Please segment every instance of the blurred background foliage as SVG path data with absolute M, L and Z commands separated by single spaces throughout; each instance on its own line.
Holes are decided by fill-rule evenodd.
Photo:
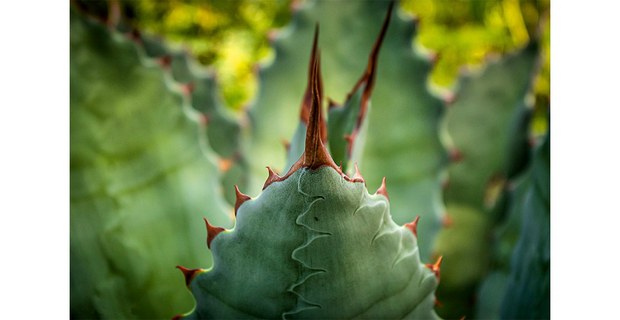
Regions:
M 292 8 L 304 1 L 280 0 L 246 0 L 224 1 L 175 0 L 163 1 L 140 0 L 120 0 L 121 15 L 141 31 L 164 38 L 169 42 L 190 51 L 201 64 L 214 68 L 221 86 L 224 100 L 229 108 L 238 112 L 256 95 L 258 84 L 256 66 L 269 58 L 271 53 L 269 39 L 273 31 L 286 26 L 292 17 Z M 534 86 L 534 98 L 539 121 L 534 122 L 533 131 L 544 132 L 546 124 L 544 114 L 549 104 L 550 54 L 550 0 L 403 0 L 400 9 L 419 18 L 420 32 L 416 45 L 436 55 L 437 61 L 429 80 L 432 86 L 440 92 L 454 88 L 460 69 L 476 69 L 484 64 L 485 60 L 511 52 L 522 47 L 533 37 L 541 37 L 543 59 Z M 107 5 L 100 1 L 78 0 L 78 4 L 89 11 L 107 17 Z

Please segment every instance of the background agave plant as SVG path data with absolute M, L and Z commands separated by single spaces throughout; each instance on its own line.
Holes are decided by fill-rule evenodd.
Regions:
M 222 104 L 213 72 L 200 68 L 186 52 L 174 50 L 159 40 L 136 31 L 117 18 L 98 23 L 83 12 L 71 12 L 71 317 L 148 318 L 168 317 L 192 308 L 193 302 L 175 265 L 194 267 L 210 265 L 211 253 L 204 248 L 205 235 L 223 264 L 236 265 L 243 256 L 229 246 L 243 235 L 243 216 L 251 233 L 266 222 L 252 216 L 252 207 L 287 203 L 275 190 L 294 188 L 288 179 L 265 188 L 264 178 L 277 179 L 275 171 L 285 174 L 308 147 L 308 135 L 327 143 L 336 164 L 341 162 L 344 173 L 353 178 L 357 162 L 369 189 L 384 188 L 381 178 L 388 177 L 390 217 L 398 224 L 410 223 L 416 215 L 417 239 L 408 233 L 407 251 L 419 246 L 419 260 L 431 264 L 440 253 L 444 258 L 437 313 L 445 317 L 549 317 L 549 254 L 532 255 L 549 246 L 548 139 L 545 145 L 530 135 L 531 109 L 525 98 L 530 88 L 540 47 L 536 40 L 519 52 L 488 65 L 481 73 L 464 75 L 457 93 L 441 99 L 429 93 L 426 82 L 433 61 L 411 49 L 411 40 L 416 31 L 416 22 L 397 13 L 385 28 L 380 27 L 389 2 L 361 2 L 341 3 L 317 1 L 297 8 L 291 27 L 275 38 L 275 61 L 260 71 L 260 92 L 243 119 L 234 118 Z M 216 267 L 208 273 L 182 268 L 199 304 L 194 315 L 201 316 L 215 310 L 200 293 L 221 270 Z M 312 303 L 293 305 L 289 297 L 276 301 L 283 306 L 262 314 L 278 317 L 284 313 L 314 316 Z M 330 102 L 327 118 L 328 141 L 311 126 L 320 122 L 316 97 L 326 95 L 343 103 Z M 311 51 L 316 22 L 321 25 L 320 54 L 312 54 L 315 68 L 327 71 L 323 81 L 303 62 Z M 261 278 L 261 261 L 278 253 L 266 253 L 253 260 L 252 269 L 238 270 L 235 281 Z M 243 298 L 243 286 L 230 285 L 224 295 L 260 308 L 263 304 Z M 316 185 L 329 190 L 330 170 L 340 171 L 335 165 L 320 172 Z M 236 219 L 235 231 L 215 237 L 217 227 L 231 228 Z M 241 252 L 260 250 L 261 245 L 249 240 Z M 435 265 L 429 270 L 420 267 L 416 277 L 433 273 Z M 432 305 L 434 285 L 423 295 Z M 263 195 L 249 202 L 239 189 L 255 198 L 263 188 Z M 294 226 L 292 221 L 282 221 L 282 231 Z M 200 220 L 207 217 L 208 237 Z M 291 139 L 288 150 L 282 146 L 282 139 Z M 361 222 L 351 222 L 344 235 Z M 426 317 L 434 311 L 425 302 Z M 385 203 L 382 194 L 371 200 Z M 294 247 L 286 248 L 289 261 Z M 304 93 L 309 72 L 312 80 Z

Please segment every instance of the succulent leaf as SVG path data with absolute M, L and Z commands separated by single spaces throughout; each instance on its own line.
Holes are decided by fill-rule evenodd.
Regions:
M 192 318 L 390 318 L 423 319 L 438 318 L 433 310 L 435 302 L 434 292 L 439 280 L 440 257 L 437 263 L 425 266 L 420 260 L 416 237 L 409 227 L 396 225 L 391 218 L 385 183 L 374 195 L 369 194 L 363 181 L 349 178 L 335 164 L 323 142 L 322 129 L 325 125 L 321 115 L 321 93 L 318 56 L 312 63 L 310 79 L 311 106 L 303 153 L 285 176 L 278 178 L 269 177 L 261 194 L 255 199 L 246 199 L 238 208 L 236 224 L 232 230 L 209 237 L 214 259 L 213 268 L 196 276 L 189 286 L 197 301 L 195 309 L 187 317 Z M 377 270 L 381 270 L 383 275 L 377 278 Z M 256 297 L 260 297 L 260 303 L 256 303 Z
M 527 126 L 527 107 L 523 105 L 526 95 L 531 88 L 534 72 L 539 56 L 539 46 L 537 42 L 533 42 L 520 51 L 496 62 L 488 64 L 481 73 L 463 77 L 460 82 L 457 98 L 446 115 L 446 129 L 454 145 L 462 155 L 462 160 L 450 166 L 450 184 L 445 193 L 446 202 L 465 204 L 478 208 L 485 208 L 484 200 L 487 184 L 492 176 L 511 170 L 505 169 L 508 157 L 510 137 L 514 137 L 512 127 Z M 519 120 L 525 116 L 525 121 Z
M 77 318 L 155 318 L 170 317 L 180 308 L 191 306 L 191 296 L 179 294 L 178 271 L 173 270 L 176 264 L 191 265 L 210 262 L 210 253 L 201 245 L 205 229 L 195 222 L 204 214 L 220 225 L 231 225 L 226 213 L 229 209 L 218 195 L 219 175 L 211 157 L 207 145 L 200 141 L 200 126 L 185 115 L 181 97 L 167 88 L 162 69 L 152 62 L 150 67 L 144 66 L 136 44 L 124 36 L 77 14 L 71 10 L 70 64 L 71 184 L 70 193 L 71 211 L 70 274 L 71 316 Z
M 522 319 L 550 318 L 550 140 L 548 135 L 544 143 L 537 151 L 534 157 L 532 172 L 533 180 L 525 196 L 522 215 L 523 219 L 520 236 L 511 260 L 511 271 L 506 288 L 505 294 L 501 309 L 501 318 L 517 318 Z
M 442 286 L 438 292 L 438 298 L 446 303 L 441 312 L 443 317 L 473 316 L 475 311 L 472 304 L 462 296 L 474 296 L 478 285 L 486 273 L 492 258 L 488 239 L 492 237 L 492 227 L 501 214 L 494 213 L 504 197 L 509 183 L 515 185 L 515 179 L 528 167 L 530 149 L 529 142 L 529 125 L 531 109 L 526 102 L 526 97 L 531 87 L 539 55 L 538 43 L 533 42 L 521 50 L 491 63 L 478 73 L 465 75 L 461 80 L 456 99 L 446 113 L 445 126 L 453 147 L 453 161 L 449 167 L 449 183 L 444 193 L 449 215 L 454 222 L 453 226 L 441 231 L 435 250 L 454 262 L 445 268 Z

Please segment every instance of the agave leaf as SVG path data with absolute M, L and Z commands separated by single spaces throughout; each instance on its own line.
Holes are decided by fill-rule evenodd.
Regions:
M 515 133 L 513 129 L 528 123 L 524 103 L 526 95 L 530 89 L 539 54 L 539 46 L 537 42 L 531 42 L 527 47 L 496 62 L 488 64 L 481 73 L 463 77 L 460 82 L 457 98 L 446 114 L 446 129 L 454 145 L 458 150 L 463 159 L 451 165 L 449 170 L 450 182 L 445 194 L 446 202 L 466 204 L 478 208 L 486 208 L 484 202 L 487 184 L 493 176 L 507 172 L 514 176 L 516 170 L 507 169 L 513 167 L 523 167 L 523 165 L 506 165 L 509 161 L 509 144 L 518 134 L 521 138 L 522 133 Z M 520 131 L 527 133 L 526 127 Z M 525 121 L 519 120 L 525 116 Z
M 492 227 L 497 219 L 502 219 L 501 215 L 489 210 L 496 206 L 495 212 L 502 212 L 499 204 L 505 201 L 507 185 L 515 183 L 515 179 L 528 165 L 530 148 L 529 143 L 529 123 L 531 111 L 525 101 L 532 82 L 538 56 L 538 44 L 533 42 L 522 50 L 490 63 L 481 72 L 467 75 L 461 79 L 456 99 L 446 114 L 445 127 L 454 149 L 452 154 L 454 162 L 449 166 L 449 182 L 444 194 L 453 226 L 442 230 L 440 240 L 434 250 L 445 256 L 448 261 L 455 262 L 451 266 L 468 265 L 470 277 L 463 278 L 460 270 L 447 268 L 443 280 L 443 285 L 438 294 L 439 300 L 445 302 L 441 315 L 447 317 L 474 316 L 474 306 L 462 296 L 474 296 L 478 285 L 488 269 L 492 256 L 489 252 L 489 240 L 492 236 Z M 466 208 L 479 214 L 478 218 L 466 218 L 458 208 Z M 472 236 L 471 228 L 479 230 L 476 236 Z M 472 254 L 463 255 L 464 247 Z M 464 219 L 469 219 L 467 224 L 459 223 Z
M 71 316 L 77 318 L 155 318 L 170 317 L 176 309 L 191 306 L 191 296 L 179 294 L 178 274 L 173 267 L 179 263 L 209 263 L 211 256 L 200 244 L 204 239 L 204 230 L 198 222 L 204 214 L 224 225 L 230 224 L 227 207 L 219 196 L 219 175 L 207 143 L 200 140 L 200 125 L 188 117 L 180 96 L 167 89 L 162 70 L 152 62 L 150 67 L 144 66 L 137 45 L 127 38 L 71 11 L 70 63 L 71 185 L 70 193 L 71 209 L 71 238 L 70 247 L 71 269 Z
M 270 184 L 258 198 L 244 202 L 239 209 L 235 229 L 218 234 L 210 244 L 215 260 L 213 269 L 196 276 L 189 286 L 197 300 L 197 307 L 189 318 L 417 318 L 423 319 L 434 318 L 434 290 L 438 283 L 433 273 L 420 262 L 416 238 L 411 231 L 394 223 L 390 218 L 389 203 L 383 195 L 370 195 L 361 182 L 348 182 L 333 168 L 323 167 L 316 170 L 301 168 L 283 181 Z
M 359 160 L 369 186 L 378 186 L 385 175 L 390 183 L 390 193 L 394 195 L 392 204 L 392 215 L 397 223 L 409 222 L 417 215 L 421 215 L 419 231 L 425 240 L 421 245 L 422 256 L 427 257 L 436 232 L 440 226 L 443 209 L 441 200 L 440 175 L 444 165 L 445 154 L 439 139 L 439 120 L 443 109 L 442 102 L 430 94 L 426 87 L 426 81 L 431 65 L 428 59 L 415 53 L 412 48 L 412 40 L 416 28 L 414 22 L 398 14 L 394 14 L 382 45 L 382 50 L 377 65 L 377 81 L 374 88 L 372 102 L 374 110 L 368 113 L 368 131 L 364 151 Z M 257 100 L 249 111 L 251 128 L 246 140 L 246 152 L 252 155 L 253 162 L 249 186 L 250 193 L 257 193 L 262 185 L 265 164 L 280 169 L 285 167 L 285 151 L 280 142 L 295 134 L 295 141 L 303 136 L 303 127 L 295 133 L 298 115 L 295 107 L 303 95 L 306 66 L 302 59 L 310 51 L 312 35 L 317 21 L 321 28 L 321 66 L 328 76 L 323 79 L 326 96 L 338 99 L 344 98 L 368 64 L 368 52 L 372 48 L 390 3 L 386 1 L 353 1 L 349 2 L 316 1 L 305 3 L 295 14 L 291 26 L 282 32 L 274 43 L 275 61 L 260 72 L 261 86 Z M 328 132 L 330 144 L 335 152 L 334 141 L 345 138 Z M 294 157 L 289 157 L 289 165 Z
M 240 197 L 237 207 L 237 219 L 234 229 L 228 231 L 210 226 L 208 222 L 210 245 L 214 256 L 214 267 L 208 270 L 183 268 L 188 286 L 196 298 L 197 306 L 187 317 L 196 319 L 213 318 L 381 318 L 433 319 L 437 317 L 434 311 L 434 291 L 438 283 L 439 262 L 427 268 L 421 263 L 414 229 L 396 225 L 391 218 L 388 199 L 384 188 L 372 195 L 366 190 L 363 179 L 349 178 L 336 166 L 323 143 L 321 131 L 325 125 L 321 116 L 318 64 L 316 59 L 311 74 L 311 108 L 303 154 L 284 177 L 269 176 L 263 191 L 258 198 Z
M 525 196 L 522 215 L 523 219 L 520 236 L 511 260 L 511 271 L 506 288 L 505 294 L 501 309 L 501 318 L 517 318 L 522 319 L 549 318 L 550 314 L 550 140 L 548 134 L 544 143 L 536 152 L 532 170 L 533 180 Z

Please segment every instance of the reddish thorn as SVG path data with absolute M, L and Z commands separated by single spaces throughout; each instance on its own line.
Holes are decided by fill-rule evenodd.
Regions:
M 177 314 L 179 315 L 175 315 L 171 320 L 179 320 L 183 318 L 185 316 L 181 314 Z
M 354 138 L 353 134 L 345 134 L 343 138 L 347 141 L 348 144 L 352 144 L 354 140 Z
M 316 23 L 311 55 L 310 57 L 308 73 L 309 73 L 307 86 L 302 100 L 300 116 L 301 121 L 308 126 L 314 97 L 315 83 L 318 77 L 319 110 L 322 101 L 323 91 L 323 86 L 321 74 L 321 70 L 320 53 L 318 49 L 319 26 Z M 322 111 L 319 114 L 321 125 L 321 139 L 325 144 L 327 140 L 327 129 L 322 118 L 323 118 Z M 314 73 L 318 70 L 318 74 Z
M 286 140 L 282 140 L 282 142 L 287 153 L 290 151 L 290 142 Z
M 194 89 L 194 84 L 192 83 L 186 83 L 188 84 L 184 84 L 181 86 L 181 90 L 184 95 L 187 95 L 190 96 Z
M 357 164 L 356 162 L 354 165 L 355 172 L 353 177 L 355 181 L 357 178 L 363 182 L 365 181 L 361 173 Z
M 435 306 L 440 308 L 443 307 L 443 303 L 441 303 L 435 296 L 435 300 L 434 302 Z
M 453 224 L 453 220 L 451 216 L 447 213 L 445 213 L 442 219 L 442 225 L 444 228 L 448 228 L 452 226 Z
M 209 117 L 205 114 L 201 113 L 199 113 L 199 120 L 200 124 L 204 125 L 208 125 L 209 121 Z
M 326 127 L 321 114 L 321 109 L 322 93 L 320 87 L 320 82 L 319 77 L 320 73 L 319 68 L 320 59 L 318 56 L 315 61 L 312 76 L 312 94 L 311 107 L 306 135 L 305 148 L 304 153 L 302 156 L 302 165 L 311 169 L 316 169 L 325 165 L 333 168 L 341 173 L 323 143 L 323 132 L 326 132 Z
M 178 269 L 184 274 L 186 286 L 189 287 L 191 282 L 193 279 L 198 273 L 202 271 L 202 269 L 189 269 L 179 265 L 177 265 L 176 268 Z
M 453 162 L 459 162 L 463 159 L 463 155 L 461 151 L 455 148 L 451 150 L 450 149 L 449 154 L 450 160 Z
M 389 197 L 387 192 L 386 183 L 386 179 L 387 178 L 383 177 L 381 185 L 378 190 L 374 193 L 376 194 L 380 194 L 384 196 L 389 200 Z
M 404 226 L 410 230 L 416 237 L 417 239 L 417 227 L 420 217 L 421 216 L 416 216 L 416 218 L 410 223 L 406 223 Z
M 169 55 L 166 55 L 158 59 L 158 61 L 161 66 L 162 67 L 166 69 L 170 67 L 172 59 L 173 58 Z
M 220 227 L 216 227 L 211 225 L 206 218 L 203 218 L 205 222 L 207 230 L 207 243 L 209 250 L 212 241 L 220 232 L 225 231 L 225 229 Z
M 441 54 L 437 52 L 431 52 L 433 53 L 429 53 L 429 60 L 432 65 L 436 65 L 440 58 L 441 58 Z
M 439 280 L 440 276 L 440 268 L 443 258 L 443 256 L 440 256 L 437 261 L 433 264 L 426 264 L 426 267 L 430 269 L 435 275 Z
M 374 86 L 376 75 L 378 56 L 390 22 L 394 4 L 394 1 L 391 1 L 378 37 L 374 44 L 368 59 L 368 63 L 366 69 L 351 91 L 347 96 L 346 101 L 348 101 L 355 92 L 363 85 L 365 85 L 360 102 L 360 109 L 356 123 L 356 131 L 360 128 L 365 117 L 368 107 L 368 102 L 370 99 Z
M 269 42 L 273 44 L 277 38 L 279 33 L 278 30 L 274 29 L 267 31 L 267 38 Z
M 454 92 L 449 92 L 444 95 L 443 94 L 443 99 L 444 103 L 448 106 L 452 105 L 455 101 L 456 100 L 456 96 Z
M 290 10 L 293 12 L 295 12 L 301 9 L 303 2 L 304 1 L 298 0 L 292 0 L 290 4 Z
M 341 107 L 338 103 L 331 98 L 328 97 L 328 110 L 331 110 L 332 108 Z
M 137 42 L 141 42 L 141 35 L 139 31 L 140 30 L 134 29 L 131 30 L 129 34 L 130 39 L 131 39 Z
M 466 318 L 466 316 L 462 316 L 459 320 L 465 320 Z
M 265 182 L 262 189 L 263 190 L 273 183 L 274 182 L 281 181 L 282 178 L 268 166 L 267 167 L 268 173 L 268 177 Z
M 235 217 L 237 214 L 237 212 L 240 206 L 246 201 L 251 199 L 250 197 L 240 192 L 240 191 L 237 185 L 234 186 L 236 194 L 235 211 Z
M 445 190 L 450 186 L 450 180 L 449 178 L 445 178 L 441 183 L 441 187 L 444 191 Z
M 233 159 L 231 158 L 227 159 L 219 159 L 218 162 L 218 166 L 220 171 L 222 172 L 226 172 L 232 167 L 233 163 Z
M 261 66 L 259 63 L 254 63 L 251 68 L 253 75 L 258 76 L 260 74 Z M 247 103 L 243 106 L 247 106 L 249 103 Z

